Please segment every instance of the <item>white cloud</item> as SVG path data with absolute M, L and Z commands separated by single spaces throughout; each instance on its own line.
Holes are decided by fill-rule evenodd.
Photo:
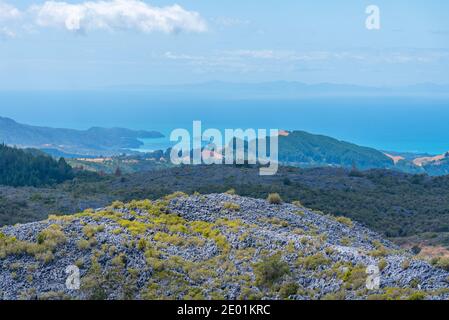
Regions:
M 0 40 L 5 39 L 16 38 L 16 33 L 8 25 L 15 25 L 17 21 L 21 18 L 21 12 L 14 7 L 6 3 L 0 2 Z
M 19 10 L 12 6 L 8 4 L 1 2 L 0 3 L 0 21 L 4 21 L 17 19 L 19 18 L 21 14 Z
M 42 5 L 34 6 L 31 9 L 35 16 L 37 25 L 44 27 L 60 27 L 72 31 L 103 30 L 137 30 L 146 33 L 157 31 L 168 33 L 173 33 L 181 31 L 196 32 L 204 32 L 207 28 L 206 24 L 199 14 L 200 13 L 185 10 L 180 5 L 175 5 L 164 7 L 154 7 L 138 0 L 114 0 L 112 1 L 89 1 L 77 4 L 69 4 L 64 2 L 48 1 Z
M 170 33 L 185 32 L 203 32 L 207 30 L 207 25 L 198 12 L 189 11 L 178 5 L 162 7 L 156 7 L 139 0 L 100 0 L 98 1 L 87 1 L 75 4 L 57 1 L 47 1 L 42 4 L 34 5 L 21 12 L 16 8 L 0 1 L 0 28 L 4 29 L 11 26 L 19 29 L 29 25 L 39 28 L 59 28 L 74 32 L 85 32 L 93 30 L 123 31 L 136 31 L 145 33 L 158 32 Z M 18 26 L 19 19 L 24 25 Z
M 5 27 L 0 27 L 0 39 L 7 39 L 14 38 L 16 37 L 16 33 L 13 31 Z

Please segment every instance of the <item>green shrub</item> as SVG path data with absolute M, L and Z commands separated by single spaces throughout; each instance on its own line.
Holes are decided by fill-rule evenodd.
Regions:
M 286 262 L 281 259 L 281 255 L 282 254 L 278 253 L 268 257 L 264 257 L 261 261 L 253 265 L 254 271 L 256 278 L 256 285 L 260 287 L 271 287 L 281 279 L 285 275 L 289 274 L 290 270 L 289 266 Z
M 332 293 L 327 294 L 321 299 L 323 300 L 340 301 L 342 301 L 346 299 L 346 294 L 345 290 L 340 290 L 340 291 Z
M 77 244 L 78 249 L 83 250 L 88 250 L 86 249 L 90 248 L 90 244 L 88 240 L 82 239 L 78 241 Z
M 380 241 L 376 240 L 372 242 L 376 249 L 369 252 L 369 256 L 370 255 L 374 257 L 383 257 L 388 255 L 388 251 Z
M 380 271 L 384 270 L 387 266 L 388 264 L 386 260 L 385 259 L 381 259 L 378 264 L 378 266 Z
M 112 208 L 115 209 L 120 209 L 125 207 L 124 203 L 120 201 L 114 201 L 111 205 Z
M 298 258 L 297 263 L 298 265 L 303 267 L 306 269 L 311 270 L 315 270 L 319 268 L 321 266 L 326 266 L 330 264 L 331 260 L 327 258 L 321 253 L 320 253 L 315 254 L 310 256 Z
M 390 287 L 384 289 L 384 293 L 382 294 L 378 294 L 372 295 L 367 298 L 370 300 L 423 300 L 426 298 L 426 294 L 424 292 L 418 291 L 408 288 L 400 288 Z
M 178 198 L 187 198 L 188 196 L 189 195 L 183 192 L 178 191 L 164 197 L 164 200 L 169 200 L 167 201 L 172 200 Z
M 293 201 L 292 204 L 298 207 L 302 208 L 303 206 L 301 202 L 299 201 Z
M 296 295 L 299 289 L 299 285 L 297 283 L 293 282 L 288 282 L 283 284 L 282 284 L 279 291 L 279 296 L 280 294 L 281 298 L 286 299 L 293 295 Z
M 224 208 L 231 211 L 240 211 L 241 207 L 237 204 L 230 202 L 225 202 L 223 205 Z
M 344 237 L 340 239 L 340 244 L 343 246 L 349 246 L 351 245 L 353 241 L 352 242 L 351 238 L 347 237 Z
M 449 271 L 449 258 L 441 257 L 434 259 L 431 262 L 433 265 L 439 268 L 443 269 L 447 271 Z
M 273 193 L 268 195 L 267 201 L 271 204 L 275 204 L 278 205 L 282 204 L 282 199 L 278 193 Z
M 232 188 L 227 191 L 224 193 L 231 195 L 236 195 L 236 190 Z
M 418 291 L 412 294 L 408 297 L 408 300 L 424 300 L 426 298 L 426 294 L 424 292 Z
M 138 250 L 143 251 L 147 248 L 148 244 L 148 243 L 144 238 L 140 238 L 137 244 L 137 246 Z
M 87 238 L 92 238 L 96 233 L 104 231 L 104 226 L 100 225 L 85 225 L 82 230 L 84 234 Z
M 366 283 L 367 275 L 366 271 L 366 267 L 362 265 L 358 265 L 358 266 L 351 268 L 348 269 L 340 278 L 345 282 L 345 286 L 347 289 L 356 290 L 362 288 Z
M 341 217 L 336 217 L 336 221 L 349 227 L 353 227 L 353 223 L 351 219 L 346 217 L 340 216 Z
M 39 233 L 37 238 L 38 244 L 45 244 L 49 247 L 54 247 L 66 241 L 66 238 L 64 232 L 63 232 L 61 227 L 58 225 L 53 224 Z

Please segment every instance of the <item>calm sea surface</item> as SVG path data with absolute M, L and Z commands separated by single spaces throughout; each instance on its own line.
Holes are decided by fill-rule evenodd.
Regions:
M 175 128 L 192 129 L 192 120 L 201 120 L 204 129 L 209 128 L 274 128 L 290 130 L 296 129 L 330 136 L 358 144 L 384 150 L 391 150 L 407 152 L 424 152 L 436 154 L 449 151 L 449 100 L 428 98 L 312 98 L 296 100 L 259 100 L 208 99 L 173 97 L 155 97 L 143 92 L 74 92 L 18 93 L 0 93 L 0 116 L 12 118 L 19 122 L 29 124 L 65 128 L 86 129 L 93 126 L 111 127 L 115 126 L 136 129 L 157 130 L 167 135 Z M 144 149 L 156 149 L 168 146 L 168 139 L 159 139 L 144 146 Z

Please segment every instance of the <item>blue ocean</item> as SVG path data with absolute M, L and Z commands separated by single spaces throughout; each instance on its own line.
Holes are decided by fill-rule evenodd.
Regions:
M 168 136 L 173 129 L 180 128 L 191 129 L 193 120 L 202 120 L 203 129 L 212 128 L 257 128 L 295 130 L 303 130 L 313 133 L 327 135 L 335 138 L 386 151 L 393 151 L 440 154 L 449 150 L 449 102 L 448 98 L 358 97 L 309 98 L 290 100 L 275 99 L 263 100 L 252 99 L 247 100 L 228 98 L 224 99 L 183 97 L 159 97 L 143 92 L 97 91 L 99 92 L 6 92 L 0 93 L 0 116 L 12 118 L 21 123 L 62 128 L 86 129 L 93 126 L 112 127 L 122 127 L 134 129 L 156 130 L 165 134 L 167 138 L 146 142 L 142 149 L 146 150 L 163 149 L 169 145 Z

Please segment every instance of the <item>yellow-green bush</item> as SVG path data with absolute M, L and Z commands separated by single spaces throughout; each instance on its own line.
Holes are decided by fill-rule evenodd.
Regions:
M 87 238 L 90 238 L 97 234 L 99 232 L 105 231 L 104 230 L 104 226 L 100 225 L 85 225 L 82 230 L 84 234 Z
M 305 257 L 301 257 L 297 259 L 297 265 L 309 270 L 315 270 L 319 268 L 321 266 L 326 266 L 330 264 L 331 260 L 323 255 L 322 253 L 318 253 L 313 255 Z
M 347 268 L 346 272 L 343 273 L 340 277 L 343 281 L 345 284 L 346 289 L 355 290 L 357 290 L 363 287 L 366 283 L 367 275 L 366 271 L 366 267 L 362 265 L 358 265 L 356 266 Z
M 297 283 L 293 282 L 287 282 L 282 284 L 279 291 L 279 296 L 280 294 L 281 298 L 286 299 L 293 295 L 296 295 L 298 291 L 299 287 L 299 286 Z
M 270 204 L 274 204 L 278 205 L 282 204 L 282 199 L 278 193 L 272 193 L 268 195 L 267 200 Z
M 353 223 L 351 219 L 346 217 L 340 216 L 335 218 L 336 221 L 349 227 L 353 227 Z
M 240 211 L 241 207 L 237 204 L 230 202 L 225 202 L 223 205 L 224 209 L 226 209 L 232 211 Z

